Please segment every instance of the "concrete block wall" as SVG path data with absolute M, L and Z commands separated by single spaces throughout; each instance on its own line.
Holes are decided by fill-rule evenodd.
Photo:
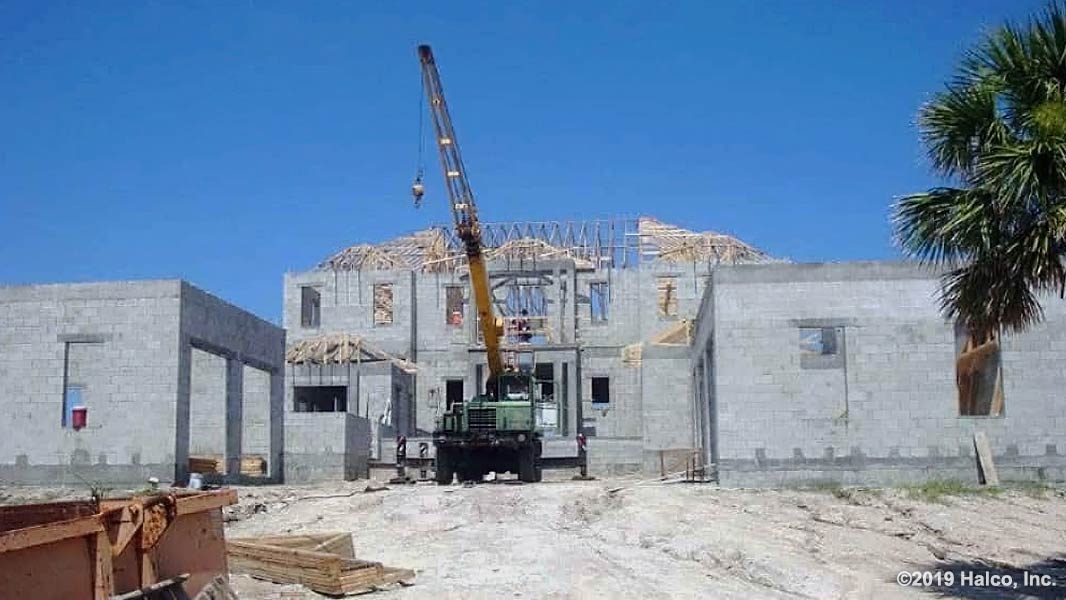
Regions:
M 271 389 L 271 372 L 245 365 L 243 377 L 242 414 L 242 453 L 269 457 L 271 449 L 271 424 L 272 420 L 270 399 Z
M 289 333 L 288 343 L 329 332 L 346 332 L 372 341 L 378 348 L 396 355 L 407 356 L 411 348 L 412 300 L 414 296 L 411 272 L 406 270 L 386 271 L 338 271 L 318 269 L 299 273 L 286 273 L 284 282 L 283 324 Z M 375 325 L 373 311 L 373 288 L 378 283 L 390 283 L 393 287 L 393 323 L 385 325 Z M 302 327 L 301 322 L 301 290 L 302 286 L 312 286 L 319 292 L 321 300 L 321 323 L 319 327 Z
M 686 346 L 658 346 L 648 345 L 643 352 L 641 373 L 642 393 L 642 433 L 645 461 L 645 471 L 653 472 L 660 467 L 659 453 L 664 450 L 693 450 L 697 444 L 693 428 L 694 421 L 689 363 L 690 348 Z
M 665 331 L 682 319 L 695 319 L 709 278 L 708 265 L 656 263 L 651 262 L 632 269 L 579 271 L 577 277 L 577 292 L 579 299 L 577 314 L 578 340 L 583 346 L 622 346 L 651 338 Z M 608 318 L 606 322 L 594 323 L 591 319 L 591 309 L 588 303 L 590 284 L 597 281 L 609 283 Z M 658 279 L 665 276 L 676 277 L 677 289 L 677 317 L 660 316 L 658 302 Z
M 169 478 L 174 470 L 174 422 L 178 370 L 174 357 L 179 335 L 179 281 L 144 281 L 107 283 L 0 286 L 0 432 L 0 482 L 82 484 L 75 474 L 91 481 L 141 481 L 150 476 Z M 78 432 L 62 424 L 65 357 L 68 361 L 68 384 L 83 386 L 83 400 L 88 409 L 88 426 Z
M 280 375 L 284 331 L 179 280 L 0 286 L 0 431 L 0 482 L 82 484 L 82 479 L 103 482 L 142 482 L 151 475 L 167 480 L 184 478 L 192 436 L 193 339 L 235 356 L 247 356 L 259 366 L 270 366 Z M 88 412 L 88 426 L 78 432 L 62 424 L 64 385 L 79 387 Z M 213 419 L 206 414 L 195 417 L 202 431 L 214 430 L 233 412 L 228 409 Z M 240 401 L 240 386 L 225 392 Z M 273 387 L 280 395 L 282 379 L 277 376 Z M 269 345 L 271 352 L 257 353 L 254 348 Z M 201 391 L 218 399 L 217 384 L 211 392 Z
M 192 366 L 197 352 L 204 352 L 224 361 L 225 412 L 216 416 L 216 422 L 224 422 L 227 481 L 240 481 L 240 456 L 247 454 L 261 454 L 266 445 L 268 476 L 272 481 L 281 481 L 284 473 L 284 370 L 285 330 L 185 282 L 180 282 L 180 331 L 177 355 L 178 377 L 175 453 L 177 480 L 187 478 L 188 455 L 192 454 L 190 444 L 194 438 L 192 414 L 195 379 Z M 246 385 L 244 376 L 250 367 L 264 373 L 268 380 L 263 387 L 262 380 Z M 267 440 L 263 440 L 263 414 L 269 415 Z M 249 420 L 249 432 L 246 436 L 244 412 L 246 407 L 253 416 Z M 256 440 L 255 453 L 244 447 L 246 439 Z M 217 401 L 211 408 L 218 410 Z
M 713 369 L 714 439 L 721 482 L 728 485 L 781 484 L 825 479 L 850 483 L 887 483 L 943 477 L 975 480 L 972 437 L 977 430 L 988 433 L 1002 478 L 1063 479 L 1066 473 L 1066 403 L 1062 393 L 1066 382 L 1066 303 L 1055 299 L 1046 302 L 1047 322 L 1026 333 L 1002 340 L 1005 411 L 1001 417 L 959 417 L 955 379 L 954 326 L 939 314 L 936 275 L 911 264 L 878 263 L 722 266 L 713 277 L 712 299 L 705 302 L 697 332 L 692 369 L 700 356 L 710 356 Z M 799 328 L 809 326 L 843 327 L 842 364 L 837 368 L 806 369 L 800 360 Z
M 620 438 L 638 440 L 642 438 L 643 401 L 640 366 L 627 366 L 622 362 L 620 349 L 586 349 L 581 355 L 582 369 L 581 394 L 583 423 L 588 435 L 600 438 Z M 609 379 L 610 402 L 604 404 L 592 403 L 592 381 L 593 377 L 605 377 Z
M 303 483 L 330 480 L 352 480 L 366 476 L 368 469 L 367 462 L 370 450 L 370 425 L 367 420 L 349 413 L 291 413 L 286 416 L 285 438 L 286 458 L 285 480 L 290 483 Z
M 545 292 L 548 302 L 548 320 L 559 343 L 581 346 L 580 382 L 576 368 L 570 375 L 574 397 L 568 408 L 570 438 L 577 432 L 577 398 L 580 393 L 585 424 L 601 437 L 629 441 L 649 439 L 656 450 L 674 442 L 652 439 L 668 427 L 668 419 L 644 432 L 642 398 L 645 391 L 639 367 L 628 367 L 622 364 L 622 347 L 649 339 L 676 325 L 682 319 L 694 319 L 707 282 L 708 265 L 646 263 L 639 268 L 600 270 L 577 267 L 573 261 L 541 261 L 536 264 L 501 260 L 490 265 L 490 273 L 541 273 L 552 283 Z M 434 428 L 438 407 L 443 405 L 447 379 L 464 379 L 464 393 L 471 396 L 478 387 L 470 365 L 483 360 L 483 355 L 471 351 L 477 338 L 475 310 L 471 302 L 468 278 L 461 272 L 428 273 L 404 271 L 337 271 L 318 269 L 285 275 L 284 321 L 289 333 L 289 343 L 322 333 L 343 332 L 361 336 L 383 350 L 415 360 L 420 370 L 409 388 L 414 415 L 393 414 L 395 419 L 413 419 L 412 431 L 426 435 Z M 390 326 L 373 325 L 373 285 L 384 282 L 393 283 L 394 319 Z M 610 303 L 607 322 L 594 324 L 590 320 L 589 285 L 593 281 L 608 281 Z M 321 296 L 321 324 L 315 328 L 301 327 L 301 286 L 313 286 Z M 671 318 L 658 315 L 658 277 L 676 276 L 679 314 Z M 459 285 L 464 294 L 464 319 L 461 326 L 450 325 L 446 313 L 446 287 Z M 591 376 L 608 376 L 611 381 L 611 405 L 593 408 L 591 401 Z M 682 410 L 660 409 L 671 414 L 684 413 L 687 400 L 680 398 Z M 538 352 L 537 362 L 556 360 L 546 357 L 551 351 Z M 687 358 L 676 359 L 682 373 L 687 372 Z M 369 402 L 373 387 L 364 386 L 363 399 Z M 625 460 L 641 461 L 640 453 Z M 673 398 L 677 390 L 664 391 Z M 688 389 L 687 375 L 682 383 Z
M 189 399 L 190 429 L 189 453 L 198 456 L 211 455 L 226 456 L 226 358 L 201 350 L 193 348 L 192 353 L 190 394 Z

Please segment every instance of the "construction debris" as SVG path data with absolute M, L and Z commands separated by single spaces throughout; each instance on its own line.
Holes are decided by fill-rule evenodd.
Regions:
M 415 574 L 413 570 L 385 567 L 381 563 L 356 559 L 350 533 L 331 533 L 234 539 L 226 543 L 231 571 L 278 583 L 291 583 L 302 584 L 319 593 L 340 596 L 374 591 L 389 584 L 400 583 L 406 585 L 413 583 Z
M 602 220 L 567 222 L 536 222 L 480 223 L 488 260 L 525 262 L 558 259 L 573 259 L 580 267 L 623 268 L 645 262 L 729 264 L 779 262 L 761 251 L 731 236 L 715 232 L 694 232 L 647 217 L 631 220 Z M 374 245 L 360 244 L 344 249 L 320 263 L 319 268 L 340 271 L 414 270 L 428 272 L 451 272 L 466 268 L 462 242 L 451 229 L 437 226 Z
M 358 336 L 341 333 L 332 333 L 302 340 L 291 345 L 286 353 L 286 361 L 291 364 L 341 364 L 380 361 L 388 361 L 406 373 L 417 373 L 417 366 L 411 362 L 378 349 Z

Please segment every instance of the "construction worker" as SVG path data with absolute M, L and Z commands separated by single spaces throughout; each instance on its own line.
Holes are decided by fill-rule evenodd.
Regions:
M 530 343 L 532 338 L 532 334 L 528 316 L 528 311 L 525 309 L 521 309 L 521 317 L 516 322 L 516 328 L 518 332 L 518 340 L 522 343 Z

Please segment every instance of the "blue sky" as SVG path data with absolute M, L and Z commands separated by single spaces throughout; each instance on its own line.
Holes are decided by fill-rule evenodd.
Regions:
M 1044 6 L 1037 1 L 685 2 L 124 2 L 70 3 L 2 0 L 0 12 L 0 284 L 179 276 L 276 322 L 280 316 L 282 273 L 305 269 L 350 243 L 383 239 L 448 220 L 438 164 L 428 155 L 426 205 L 416 212 L 408 195 L 417 160 L 420 83 L 415 48 L 420 41 L 433 44 L 482 219 L 496 221 L 650 215 L 693 229 L 729 232 L 775 255 L 801 261 L 896 258 L 887 217 L 893 197 L 935 184 L 918 142 L 914 118 L 920 104 L 941 87 L 964 48 L 1004 19 L 1022 19 Z

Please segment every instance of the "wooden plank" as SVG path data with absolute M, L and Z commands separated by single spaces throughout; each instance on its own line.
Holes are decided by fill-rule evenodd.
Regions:
M 978 474 L 980 483 L 992 486 L 998 486 L 999 482 L 998 475 L 993 461 L 993 457 L 991 447 L 986 435 L 983 431 L 974 432 L 974 444 L 978 462 Z
M 334 554 L 299 549 L 265 545 L 243 542 L 227 541 L 227 552 L 232 555 L 248 557 L 277 562 L 300 565 L 328 566 L 335 564 L 339 565 L 343 559 Z
M 245 538 L 230 538 L 228 542 L 238 542 L 247 544 L 273 546 L 298 548 L 308 550 L 315 550 L 315 546 L 339 536 L 351 536 L 347 533 L 335 532 L 330 533 L 283 536 L 251 537 Z
M 326 534 L 231 540 L 227 543 L 230 571 L 280 583 L 298 583 L 320 593 L 342 595 L 372 590 L 395 581 L 408 581 L 414 578 L 414 571 L 389 568 L 377 562 L 355 559 L 350 533 L 334 533 Z M 318 538 L 314 550 L 292 547 L 293 543 L 306 544 L 309 538 Z
M 313 551 L 333 553 L 344 558 L 355 559 L 354 547 L 350 533 L 341 533 L 330 537 L 313 547 Z
M 995 382 L 994 394 L 989 413 L 990 416 L 998 416 L 1002 415 L 1004 402 L 1002 367 L 1001 365 L 997 370 L 997 374 Z
M 86 536 L 104 531 L 104 528 L 96 516 L 90 516 L 54 523 L 46 524 L 0 533 L 0 553 L 12 551 L 34 546 L 43 545 L 66 539 Z

